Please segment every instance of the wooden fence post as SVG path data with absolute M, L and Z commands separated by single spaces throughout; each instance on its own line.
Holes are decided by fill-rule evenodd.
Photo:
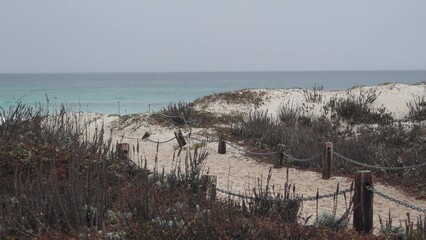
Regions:
M 365 188 L 366 186 L 373 187 L 372 172 L 369 170 L 365 170 L 363 171 L 357 171 L 355 177 L 354 207 L 353 226 L 356 231 L 366 233 L 370 233 L 373 227 L 373 193 Z
M 323 161 L 322 165 L 323 165 L 322 175 L 322 179 L 327 180 L 331 178 L 332 172 L 332 158 L 333 144 L 330 142 L 325 142 L 324 144 L 323 157 Z
M 175 137 L 178 142 L 180 148 L 181 148 L 186 145 L 186 142 L 180 129 L 179 130 L 174 132 Z
M 278 143 L 277 148 L 276 165 L 278 166 L 282 166 L 283 164 L 284 159 L 284 155 L 283 153 L 285 150 L 285 145 L 283 144 L 279 144 Z
M 116 149 L 117 155 L 119 159 L 126 159 L 129 155 L 129 143 L 117 143 L 116 145 Z
M 207 200 L 211 201 L 215 201 L 216 197 L 216 192 L 217 176 L 213 175 L 202 175 L 201 180 L 201 188 L 202 192 L 205 196 Z
M 224 139 L 220 139 L 219 141 L 218 148 L 218 153 L 221 154 L 226 154 L 226 141 Z

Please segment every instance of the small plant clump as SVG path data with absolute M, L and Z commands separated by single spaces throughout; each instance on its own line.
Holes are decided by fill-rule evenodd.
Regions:
M 421 96 L 418 96 L 406 103 L 408 108 L 409 108 L 409 112 L 408 119 L 416 121 L 422 121 L 426 120 L 426 98 L 425 96 L 419 97 Z
M 317 85 L 316 83 L 312 89 L 312 90 L 305 89 L 303 90 L 304 96 L 306 102 L 319 103 L 321 103 L 323 99 L 323 92 L 324 88 L 323 85 Z
M 362 93 L 357 97 L 350 95 L 346 98 L 333 98 L 324 106 L 324 110 L 326 114 L 330 112 L 332 121 L 337 122 L 344 120 L 352 124 L 388 124 L 393 121 L 393 117 L 388 113 L 387 113 L 385 108 L 383 107 L 377 110 L 372 110 L 371 105 L 377 98 L 381 94 L 373 93 Z
M 403 222 L 399 222 L 398 226 L 393 225 L 393 221 L 390 211 L 386 220 L 382 220 L 381 216 L 379 216 L 379 220 L 380 226 L 379 231 L 381 235 L 387 239 L 426 239 L 426 216 L 417 217 L 416 224 L 412 221 L 409 213 L 407 213 L 407 219 Z
M 194 104 L 202 106 L 211 102 L 222 101 L 227 103 L 225 104 L 253 104 L 256 108 L 263 105 L 263 100 L 267 93 L 266 91 L 256 91 L 248 89 L 243 90 L 230 92 L 221 93 L 217 93 L 194 100 Z
M 162 109 L 161 111 L 152 113 L 149 118 L 150 123 L 159 124 L 163 124 L 167 126 L 171 125 L 175 127 L 189 127 L 187 126 L 196 127 L 203 127 L 207 128 L 222 124 L 228 124 L 239 120 L 243 117 L 240 115 L 228 115 L 224 114 L 219 116 L 210 112 L 195 109 L 195 104 L 193 103 L 180 102 L 178 103 L 171 102 L 167 107 Z M 134 122 L 134 119 L 126 122 Z
M 278 118 L 283 122 L 287 122 L 293 124 L 297 122 L 299 117 L 300 117 L 300 113 L 301 109 L 292 102 L 291 103 L 290 100 L 285 103 L 282 103 L 278 111 Z
M 175 124 L 179 126 L 188 124 L 188 122 L 192 122 L 194 118 L 195 112 L 194 108 L 192 103 L 188 103 L 179 101 L 177 104 L 173 102 L 171 103 L 166 107 L 162 109 L 159 113 L 160 114 Z

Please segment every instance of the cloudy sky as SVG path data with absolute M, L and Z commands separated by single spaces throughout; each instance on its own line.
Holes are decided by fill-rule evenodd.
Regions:
M 31 72 L 162 72 L 185 71 L 294 71 L 317 70 L 377 70 L 426 69 L 426 0 L 361 0 L 353 1 L 331 0 L 272 0 L 268 1 L 234 0 L 217 0 L 211 1 L 189 0 L 170 1 L 156 0 L 147 1 L 137 0 L 74 0 L 70 1 L 46 0 L 39 1 L 17 0 L 0 0 L 0 73 Z

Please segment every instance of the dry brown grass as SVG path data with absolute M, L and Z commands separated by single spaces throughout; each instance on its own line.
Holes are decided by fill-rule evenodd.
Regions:
M 226 201 L 207 201 L 200 187 L 200 177 L 199 166 L 208 154 L 201 148 L 195 153 L 188 153 L 184 160 L 187 164 L 184 169 L 175 168 L 169 173 L 152 172 L 146 168 L 146 162 L 139 165 L 119 158 L 111 150 L 110 141 L 104 138 L 102 126 L 91 138 L 87 133 L 87 126 L 76 124 L 73 118 L 61 111 L 46 125 L 46 111 L 30 109 L 24 106 L 4 112 L 0 115 L 6 119 L 0 127 L 0 179 L 2 183 L 0 189 L 0 239 L 212 239 L 382 239 L 372 235 L 361 235 L 350 229 L 306 226 L 291 214 L 299 205 L 278 207 L 263 199 L 272 195 L 266 190 L 272 186 L 260 187 L 254 192 L 259 198 L 243 207 L 239 199 L 230 199 Z M 288 187 L 281 198 L 290 200 L 297 194 Z

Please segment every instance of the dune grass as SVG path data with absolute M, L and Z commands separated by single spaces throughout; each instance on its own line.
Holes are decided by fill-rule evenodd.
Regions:
M 268 178 L 265 186 L 261 184 L 252 192 L 256 199 L 244 201 L 232 198 L 213 201 L 206 200 L 205 194 L 201 184 L 200 166 L 208 154 L 202 145 L 194 152 L 188 152 L 179 159 L 171 159 L 170 161 L 183 161 L 185 167 L 176 167 L 169 172 L 147 169 L 146 161 L 134 162 L 116 155 L 110 139 L 106 139 L 103 125 L 98 125 L 92 133 L 89 124 L 97 124 L 80 118 L 78 114 L 68 114 L 65 108 L 54 114 L 49 114 L 43 107 L 33 108 L 19 104 L 14 108 L 1 111 L 0 144 L 0 239 L 199 239 L 349 239 L 381 239 L 375 235 L 361 235 L 345 225 L 322 224 L 318 222 L 317 226 L 308 226 L 296 215 L 301 203 L 294 200 L 292 205 L 278 205 L 264 199 L 272 198 L 292 201 L 297 195 L 296 190 L 288 184 L 282 193 L 271 193 Z M 268 118 L 261 114 L 254 114 L 251 119 L 255 121 L 254 126 L 271 124 Z M 290 139 L 303 137 L 293 132 Z M 249 137 L 257 132 L 249 132 L 246 137 Z M 411 233 L 419 231 L 414 227 Z M 268 143 L 274 139 L 264 139 Z M 318 132 L 318 141 L 322 138 Z

